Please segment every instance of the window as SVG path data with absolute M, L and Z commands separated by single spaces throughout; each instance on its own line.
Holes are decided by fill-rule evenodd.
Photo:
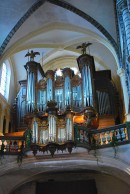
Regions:
M 0 94 L 2 94 L 8 101 L 9 92 L 10 78 L 10 65 L 7 59 L 6 62 L 3 63 L 0 69 Z
M 1 78 L 0 89 L 0 93 L 4 96 L 6 96 L 6 90 L 7 76 L 7 67 L 5 63 L 3 63 L 1 73 Z
M 72 71 L 73 70 L 75 75 L 78 74 L 78 69 L 75 67 L 71 67 Z

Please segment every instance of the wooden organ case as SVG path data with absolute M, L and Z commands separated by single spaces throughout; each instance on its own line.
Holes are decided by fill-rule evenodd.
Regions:
M 54 70 L 48 70 L 45 74 L 40 64 L 32 60 L 26 63 L 25 68 L 27 72 L 27 80 L 21 81 L 19 82 L 21 87 L 16 99 L 15 108 L 17 115 L 16 131 L 23 129 L 30 128 L 32 131 L 32 143 L 39 145 L 46 145 L 51 142 L 53 143 L 62 144 L 68 141 L 74 141 L 74 123 L 77 122 L 76 116 L 83 116 L 83 119 L 79 119 L 79 123 L 87 122 L 85 121 L 88 109 L 94 110 L 99 117 L 99 122 L 104 118 L 111 118 L 115 124 L 120 115 L 118 108 L 119 101 L 116 89 L 113 85 L 111 79 L 111 73 L 109 70 L 103 71 L 95 71 L 95 66 L 93 57 L 87 54 L 82 54 L 77 60 L 78 65 L 81 76 L 75 75 L 73 70 L 67 67 L 62 69 L 61 68 L 62 76 L 58 76 Z M 90 128 L 98 128 L 98 124 L 94 125 L 89 125 Z

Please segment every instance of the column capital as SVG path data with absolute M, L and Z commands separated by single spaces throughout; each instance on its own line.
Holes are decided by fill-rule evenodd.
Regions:
M 127 0 L 116 0 L 117 11 L 120 12 L 121 12 L 125 9 L 127 8 Z
M 117 71 L 117 73 L 120 77 L 125 76 L 125 70 L 123 68 L 119 68 Z

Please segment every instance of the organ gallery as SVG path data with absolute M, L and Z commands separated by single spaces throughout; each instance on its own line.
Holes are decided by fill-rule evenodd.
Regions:
M 27 80 L 22 80 L 19 82 L 20 86 L 19 92 L 15 101 L 14 121 L 15 127 L 18 131 L 25 129 L 31 129 L 32 133 L 32 143 L 38 145 L 46 145 L 51 142 L 59 144 L 63 144 L 69 141 L 75 141 L 75 126 L 82 126 L 89 130 L 101 128 L 102 120 L 112 125 L 118 124 L 120 117 L 120 111 L 118 106 L 119 100 L 118 95 L 116 89 L 113 84 L 111 78 L 111 70 L 96 71 L 93 56 L 89 55 L 85 52 L 77 58 L 77 62 L 79 70 L 78 74 L 75 74 L 73 70 L 68 67 L 64 67 L 59 70 L 52 70 L 50 69 L 45 73 L 41 65 L 34 60 L 35 55 L 39 53 L 31 51 L 28 55 L 29 59 L 25 66 L 26 71 L 27 75 Z M 56 72 L 60 71 L 60 75 Z

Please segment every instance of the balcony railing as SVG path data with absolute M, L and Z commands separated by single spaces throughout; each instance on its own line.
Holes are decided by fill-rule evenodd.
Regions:
M 90 150 L 93 149 L 98 148 L 98 149 L 112 146 L 113 141 L 116 141 L 116 145 L 121 145 L 130 143 L 130 127 L 130 122 L 127 122 L 129 125 L 125 124 L 115 125 L 115 126 L 102 129 L 90 130 L 85 127 L 86 126 L 78 125 L 74 125 L 74 140 L 71 144 L 71 148 L 76 146 L 79 147 L 85 147 Z M 11 155 L 18 155 L 21 151 L 21 150 L 26 152 L 28 149 L 32 149 L 33 152 L 35 147 L 37 152 L 38 150 L 44 152 L 37 144 L 33 145 L 31 141 L 32 139 L 31 134 L 31 130 L 27 129 L 23 135 L 24 136 L 0 136 L 0 154 Z M 67 147 L 59 148 L 56 144 L 56 148 L 61 150 L 62 149 Z M 52 144 L 51 146 L 52 149 Z
M 110 127 L 102 129 L 90 130 L 82 126 L 75 125 L 75 140 L 77 144 L 77 146 L 87 147 L 89 149 L 93 149 L 94 146 L 98 148 L 101 148 L 108 147 L 112 146 L 113 141 L 117 141 L 115 142 L 118 146 L 119 145 L 130 143 L 130 130 L 128 126 L 127 128 L 127 124 L 119 124 L 121 125 L 117 125 Z
M 9 155 L 18 155 L 21 151 L 25 151 L 30 147 L 31 141 L 31 131 L 30 133 L 31 129 L 30 131 L 29 129 L 25 131 L 23 135 L 24 136 L 16 136 L 16 133 L 15 136 L 9 136 L 11 135 L 5 136 L 0 136 L 0 154 Z
M 0 148 L 1 154 L 10 155 L 17 155 L 21 150 L 21 148 L 25 148 L 25 143 L 26 145 L 25 141 L 25 138 L 23 137 L 13 136 L 15 137 L 10 136 L 12 137 L 8 136 L 0 136 Z

